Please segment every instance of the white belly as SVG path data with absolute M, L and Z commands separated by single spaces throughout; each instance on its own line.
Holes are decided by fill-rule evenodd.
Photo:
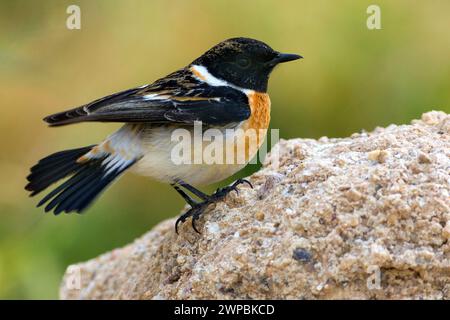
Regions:
M 173 158 L 172 151 L 179 142 L 177 141 L 171 141 L 172 131 L 166 127 L 147 127 L 141 134 L 143 143 L 142 148 L 144 155 L 132 168 L 136 173 L 167 183 L 172 183 L 179 179 L 193 185 L 208 185 L 225 179 L 243 168 L 250 159 L 233 163 L 224 164 L 220 163 L 183 164 L 175 163 Z M 204 148 L 210 144 L 204 142 L 201 147 Z M 197 152 L 202 152 L 202 150 L 197 150 Z

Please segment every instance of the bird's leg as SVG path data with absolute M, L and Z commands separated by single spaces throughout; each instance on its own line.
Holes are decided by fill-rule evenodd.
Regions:
M 178 184 L 183 187 L 190 192 L 198 197 L 204 201 L 208 200 L 209 198 L 209 196 L 201 191 L 197 189 L 192 186 L 181 180 L 178 180 Z
M 229 192 L 234 191 L 238 194 L 237 186 L 243 183 L 247 184 L 252 188 L 253 188 L 252 184 L 247 180 L 243 179 L 239 179 L 230 186 L 227 186 L 223 188 L 218 188 L 215 193 L 211 195 L 207 195 L 188 184 L 183 181 L 177 181 L 177 185 L 178 184 L 198 197 L 204 201 L 200 202 L 196 202 L 175 184 L 172 185 L 175 189 L 185 200 L 191 207 L 188 211 L 180 216 L 177 220 L 175 226 L 175 230 L 178 235 L 178 224 L 184 222 L 187 218 L 192 217 L 192 227 L 197 233 L 201 233 L 196 228 L 195 222 L 210 204 L 218 202 L 224 199 Z
M 180 188 L 180 187 L 174 184 L 171 184 L 172 186 L 183 198 L 191 207 L 194 207 L 198 203 L 194 200 L 181 189 Z
M 191 207 L 188 211 L 181 215 L 177 220 L 175 226 L 175 230 L 178 235 L 178 224 L 184 222 L 187 218 L 192 217 L 192 226 L 194 230 L 198 233 L 200 233 L 195 226 L 195 222 L 203 212 L 204 210 L 211 202 L 209 202 L 209 196 L 197 189 L 181 180 L 178 180 L 176 183 L 172 184 L 174 188 L 183 198 Z M 191 192 L 193 194 L 200 198 L 203 202 L 197 202 L 193 199 L 180 188 L 180 186 Z

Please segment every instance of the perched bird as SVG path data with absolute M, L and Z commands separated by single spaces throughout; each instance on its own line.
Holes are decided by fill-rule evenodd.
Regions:
M 219 189 L 212 195 L 207 195 L 193 186 L 206 185 L 223 180 L 241 169 L 257 152 L 264 139 L 270 120 L 270 101 L 267 91 L 269 75 L 277 64 L 302 58 L 298 55 L 277 52 L 261 41 L 247 38 L 232 38 L 219 43 L 187 66 L 150 84 L 112 94 L 76 108 L 48 116 L 43 120 L 53 127 L 82 122 L 121 122 L 126 124 L 99 144 L 55 153 L 44 158 L 31 168 L 26 189 L 34 196 L 61 179 L 69 177 L 40 201 L 37 206 L 45 205 L 45 212 L 53 210 L 55 215 L 64 212 L 83 212 L 105 188 L 127 170 L 171 184 L 192 208 L 177 220 L 175 227 L 192 216 L 192 225 L 196 232 L 195 222 L 209 204 L 221 200 L 241 183 L 250 183 L 246 180 L 240 179 L 230 186 Z M 225 134 L 226 129 L 258 129 L 259 134 L 245 143 L 245 155 L 243 163 L 215 163 L 211 164 L 173 163 L 172 150 L 176 144 L 171 137 L 174 130 L 182 128 L 193 134 L 194 123 L 201 122 L 203 130 L 214 128 Z M 245 138 L 241 132 L 229 144 Z M 203 143 L 195 148 L 205 148 L 207 144 Z M 187 192 L 201 199 L 196 201 Z

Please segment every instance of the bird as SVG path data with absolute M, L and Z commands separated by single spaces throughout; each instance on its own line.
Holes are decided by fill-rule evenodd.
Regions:
M 83 147 L 56 152 L 40 160 L 30 170 L 25 188 L 32 197 L 61 180 L 66 179 L 38 202 L 37 207 L 45 205 L 44 212 L 53 211 L 55 215 L 72 212 L 83 213 L 105 189 L 128 170 L 170 185 L 180 194 L 190 207 L 175 223 L 175 230 L 178 234 L 178 225 L 191 217 L 193 229 L 198 232 L 195 222 L 210 204 L 223 200 L 226 195 L 243 183 L 253 187 L 247 179 L 239 179 L 231 185 L 217 189 L 211 196 L 196 188 L 202 185 L 208 185 L 224 180 L 242 169 L 257 152 L 263 141 L 270 123 L 271 102 L 267 92 L 269 77 L 273 69 L 279 64 L 303 58 L 299 55 L 278 52 L 262 41 L 243 37 L 238 37 L 225 40 L 214 46 L 188 65 L 152 83 L 115 93 L 75 108 L 47 116 L 43 119 L 51 128 L 83 122 L 120 122 L 124 125 L 99 143 Z M 226 143 L 236 149 L 236 143 L 246 138 L 241 134 L 247 130 L 257 130 L 256 138 L 245 141 L 245 151 L 242 161 L 233 160 L 226 163 L 174 163 L 173 150 L 175 143 L 172 138 L 175 131 L 181 129 L 192 134 L 198 124 L 202 125 L 202 132 L 208 129 L 217 129 L 220 134 L 227 135 L 230 130 L 240 131 Z M 203 149 L 209 144 L 201 143 L 197 148 Z

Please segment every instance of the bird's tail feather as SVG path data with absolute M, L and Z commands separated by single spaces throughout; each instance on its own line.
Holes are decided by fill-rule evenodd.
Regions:
M 34 196 L 48 187 L 52 184 L 64 178 L 69 177 L 68 179 L 48 194 L 39 202 L 38 207 L 48 202 L 45 208 L 46 213 L 54 209 L 55 215 L 64 212 L 81 212 L 88 207 L 97 196 L 114 180 L 122 173 L 132 165 L 136 161 L 131 161 L 125 165 L 117 167 L 112 170 L 107 170 L 103 164 L 108 155 L 98 158 L 90 159 L 87 161 L 79 161 L 80 157 L 87 154 L 95 145 L 86 147 L 58 152 L 41 159 L 36 165 L 31 168 L 30 173 L 27 178 L 28 182 L 25 189 L 31 192 L 30 196 Z

